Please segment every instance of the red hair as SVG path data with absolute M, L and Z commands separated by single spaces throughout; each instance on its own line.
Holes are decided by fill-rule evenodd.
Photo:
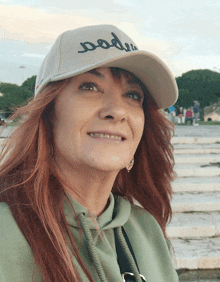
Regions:
M 30 245 L 37 265 L 45 282 L 65 282 L 82 281 L 71 259 L 71 253 L 75 256 L 89 280 L 93 281 L 92 277 L 86 268 L 78 252 L 70 233 L 63 209 L 63 198 L 65 192 L 59 178 L 53 169 L 50 144 L 53 144 L 52 123 L 55 98 L 67 84 L 70 79 L 51 83 L 24 107 L 18 109 L 11 118 L 24 117 L 24 120 L 10 136 L 4 144 L 0 162 L 0 201 L 7 203 L 20 229 Z M 170 181 L 174 178 L 173 166 L 174 162 L 170 140 L 172 136 L 173 124 L 165 118 L 145 88 L 146 99 L 144 104 L 145 110 L 145 123 L 143 135 L 134 157 L 134 166 L 129 174 L 124 168 L 118 173 L 112 189 L 113 194 L 121 195 L 133 203 L 133 199 L 137 200 L 140 204 L 154 216 L 166 237 L 166 225 L 172 214 L 170 203 L 172 192 Z M 66 244 L 70 243 L 71 251 Z

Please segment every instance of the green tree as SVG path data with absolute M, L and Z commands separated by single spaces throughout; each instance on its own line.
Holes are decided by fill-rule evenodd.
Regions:
M 217 102 L 220 97 L 220 73 L 215 72 L 210 70 L 194 70 L 184 73 L 181 77 L 177 77 L 176 80 L 179 90 L 179 97 L 176 105 L 186 108 L 193 105 L 193 100 L 198 100 L 200 103 L 200 107 L 203 108 L 207 106 L 211 103 Z
M 0 110 L 3 111 L 6 118 L 12 114 L 16 107 L 24 105 L 29 98 L 33 97 L 33 92 L 27 88 L 22 86 L 20 88 L 19 86 L 15 84 L 5 83 L 1 83 L 0 86 L 0 91 L 3 95 L 0 98 Z
M 177 102 L 176 101 L 175 107 L 181 107 L 181 106 L 185 108 L 187 108 L 193 105 L 193 99 L 191 93 L 186 89 L 179 89 L 179 96 Z
M 25 81 L 23 83 L 21 87 L 23 87 L 29 90 L 33 93 L 34 93 L 35 87 L 36 76 L 37 75 L 33 76 L 30 78 L 29 78 Z

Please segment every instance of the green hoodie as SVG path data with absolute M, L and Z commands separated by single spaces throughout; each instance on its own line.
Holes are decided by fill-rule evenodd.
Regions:
M 96 227 L 87 209 L 69 196 L 75 211 L 75 214 L 66 198 L 65 200 L 64 211 L 74 241 L 78 247 L 79 252 L 87 268 L 91 274 L 95 282 L 107 281 L 110 282 L 118 282 L 122 281 L 121 275 L 117 261 L 117 255 L 115 245 L 114 229 L 116 229 L 117 239 L 122 245 L 127 257 L 132 257 L 128 250 L 126 253 L 126 242 L 121 230 L 121 226 L 123 226 L 131 244 L 136 258 L 140 273 L 145 276 L 147 282 L 179 282 L 177 274 L 173 266 L 169 248 L 169 244 L 164 237 L 162 231 L 154 217 L 142 208 L 136 205 L 131 205 L 127 200 L 122 197 L 115 197 L 111 193 L 109 206 L 98 218 L 95 216 Z M 41 282 L 42 279 L 36 270 L 32 253 L 30 247 L 16 223 L 6 203 L 0 203 L 0 282 L 31 282 L 33 277 L 35 282 Z M 75 258 L 73 258 L 75 264 L 84 282 L 89 281 Z M 82 237 L 80 242 L 79 223 L 82 230 Z M 100 237 L 97 231 L 97 226 L 101 232 L 103 240 Z M 77 214 L 79 220 L 75 219 Z

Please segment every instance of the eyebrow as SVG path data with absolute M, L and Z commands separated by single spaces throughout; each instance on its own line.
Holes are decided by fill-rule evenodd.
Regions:
M 96 76 L 103 79 L 106 77 L 98 71 L 99 70 L 93 69 L 87 72 L 93 74 Z
M 126 81 L 126 83 L 133 86 L 137 85 L 138 86 L 141 88 L 141 86 L 138 81 L 136 81 L 135 77 L 134 79 L 130 79 Z
M 126 84 L 133 86 L 137 86 L 140 87 L 143 92 L 144 92 L 141 86 L 139 81 L 136 77 L 132 77 L 132 78 L 126 80 Z M 103 79 L 106 77 L 96 69 L 93 69 L 87 72 L 90 73 L 102 79 Z

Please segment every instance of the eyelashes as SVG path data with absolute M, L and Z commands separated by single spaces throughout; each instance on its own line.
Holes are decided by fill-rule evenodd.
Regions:
M 95 82 L 84 82 L 80 84 L 79 89 L 81 91 L 95 92 L 99 92 L 104 93 Z M 140 103 L 143 99 L 142 95 L 138 92 L 133 90 L 134 91 L 130 90 L 132 91 L 128 91 L 125 95 L 129 97 L 133 100 Z
M 80 90 L 96 91 L 98 91 L 98 85 L 96 83 L 90 82 L 83 82 L 79 87 Z
M 127 96 L 131 96 L 135 97 L 136 95 L 137 99 L 136 98 L 132 100 L 134 100 L 140 102 L 142 101 L 142 97 L 139 93 L 135 91 L 130 91 L 132 92 L 128 92 L 127 95 Z

